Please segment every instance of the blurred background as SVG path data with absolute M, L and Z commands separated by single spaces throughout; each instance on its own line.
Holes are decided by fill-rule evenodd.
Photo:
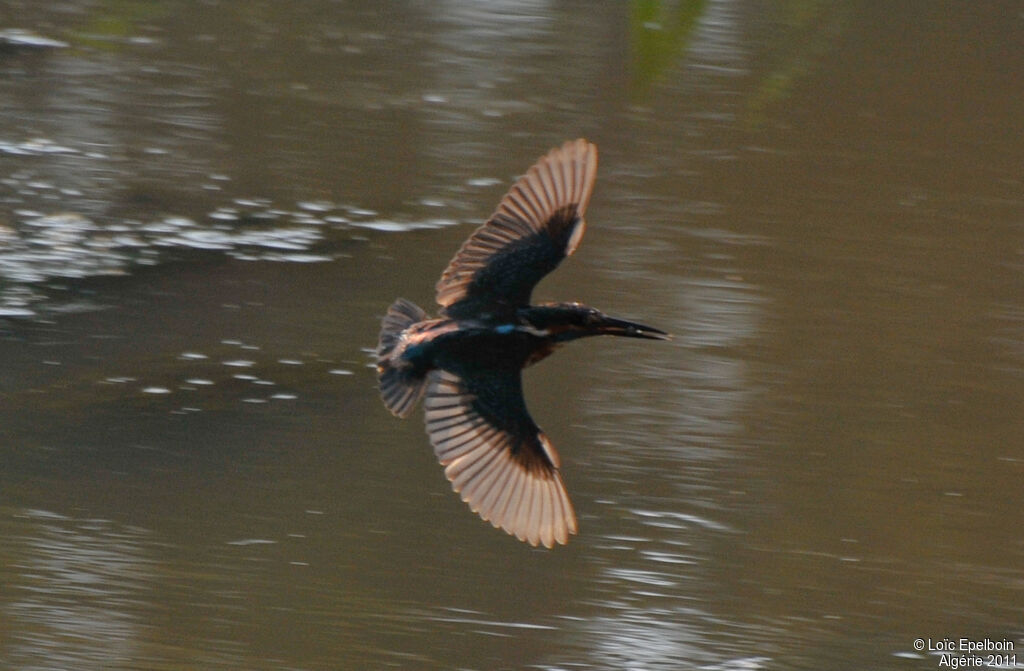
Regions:
M 1024 58 L 1024 14 L 1019 3 L 763 1 L 460 1 L 5 0 L 0 26 L 0 667 L 28 669 L 938 669 L 942 658 L 914 648 L 914 638 L 971 637 L 1013 641 L 1024 665 Z M 382 313 L 397 295 L 432 307 L 434 282 L 465 237 L 488 216 L 512 180 L 551 147 L 580 136 L 598 143 L 601 164 L 584 244 L 535 294 L 537 300 L 579 300 L 675 333 L 670 343 L 601 338 L 562 351 L 526 373 L 527 403 L 563 456 L 563 475 L 580 517 L 580 534 L 565 547 L 534 550 L 480 521 L 450 490 L 418 419 L 396 420 L 380 404 L 370 361 Z

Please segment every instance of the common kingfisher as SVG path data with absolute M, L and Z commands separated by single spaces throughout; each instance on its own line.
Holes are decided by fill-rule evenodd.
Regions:
M 435 453 L 455 491 L 480 517 L 533 546 L 563 544 L 578 530 L 577 520 L 562 480 L 558 452 L 530 416 L 524 401 L 521 370 L 551 354 L 558 345 L 587 336 L 606 335 L 665 340 L 671 336 L 656 328 L 608 316 L 593 308 L 577 303 L 529 304 L 534 286 L 577 248 L 585 229 L 584 215 L 593 189 L 597 166 L 597 146 L 580 138 L 550 151 L 513 184 L 491 217 L 468 238 L 446 268 L 435 288 L 441 316 L 433 319 L 412 302 L 400 298 L 391 305 L 383 319 L 376 355 L 380 392 L 385 405 L 394 415 L 405 418 L 424 395 L 426 430 Z

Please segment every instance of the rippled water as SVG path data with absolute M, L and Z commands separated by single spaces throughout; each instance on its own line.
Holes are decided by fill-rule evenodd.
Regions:
M 1009 641 L 1024 653 L 1024 451 L 1024 234 L 1021 17 L 1007 4 L 882 5 L 808 2 L 426 3 L 14 2 L 0 27 L 0 597 L 0 667 L 15 669 L 635 669 L 944 668 L 950 661 L 914 641 L 967 638 Z M 602 161 L 583 246 L 537 290 L 538 299 L 578 300 L 673 332 L 671 343 L 598 338 L 569 347 L 524 374 L 530 409 L 557 446 L 582 529 L 567 547 L 536 551 L 479 521 L 449 489 L 417 419 L 396 421 L 379 402 L 369 358 L 383 310 L 398 295 L 430 306 L 434 281 L 463 239 L 492 209 L 508 183 L 548 148 L 580 135 L 598 142 Z

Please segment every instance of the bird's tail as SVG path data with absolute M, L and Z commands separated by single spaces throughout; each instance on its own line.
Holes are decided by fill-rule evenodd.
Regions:
M 380 390 L 383 401 L 389 411 L 399 417 L 406 417 L 424 393 L 426 380 L 425 376 L 418 376 L 410 367 L 401 365 L 393 356 L 395 348 L 400 341 L 402 332 L 413 324 L 424 320 L 428 317 L 423 310 L 408 300 L 399 297 L 389 308 L 383 319 L 377 350 L 377 367 Z

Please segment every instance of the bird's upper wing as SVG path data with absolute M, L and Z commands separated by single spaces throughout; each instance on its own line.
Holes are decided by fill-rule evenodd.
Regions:
M 547 547 L 566 542 L 577 530 L 576 518 L 558 470 L 558 457 L 556 451 L 528 414 L 523 397 L 519 370 L 489 371 L 462 377 L 447 371 L 436 370 L 430 373 L 425 403 L 426 428 L 435 452 L 454 490 L 484 519 L 534 546 L 540 543 Z
M 592 192 L 597 168 L 597 147 L 586 140 L 577 139 L 550 151 L 516 181 L 489 220 L 468 238 L 443 273 L 437 284 L 437 300 L 446 315 L 457 318 L 487 312 L 500 313 L 528 305 L 533 287 L 577 247 L 585 228 L 584 214 Z

